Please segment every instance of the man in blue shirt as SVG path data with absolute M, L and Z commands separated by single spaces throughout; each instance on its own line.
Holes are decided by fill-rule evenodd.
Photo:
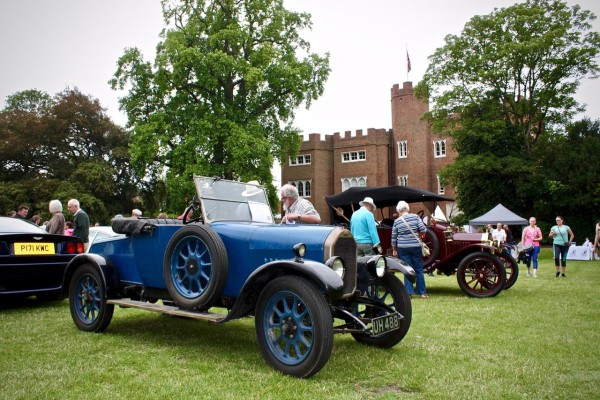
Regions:
M 380 241 L 376 227 L 377 225 L 373 213 L 376 207 L 371 197 L 365 197 L 364 201 L 358 202 L 362 207 L 351 215 L 350 224 L 351 231 L 357 244 L 357 256 L 372 255 L 374 254 L 373 249 L 374 246 L 380 246 Z

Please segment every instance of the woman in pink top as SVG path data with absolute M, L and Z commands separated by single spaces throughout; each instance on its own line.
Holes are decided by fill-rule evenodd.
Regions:
M 538 257 L 540 250 L 540 241 L 543 237 L 540 228 L 536 224 L 536 218 L 532 216 L 529 220 L 529 226 L 524 229 L 522 235 L 521 244 L 522 242 L 522 248 L 525 248 L 529 245 L 533 244 L 533 249 L 529 251 L 526 259 L 527 271 L 527 276 L 530 276 L 530 269 L 532 259 L 533 261 L 533 277 L 537 278 L 538 261 Z

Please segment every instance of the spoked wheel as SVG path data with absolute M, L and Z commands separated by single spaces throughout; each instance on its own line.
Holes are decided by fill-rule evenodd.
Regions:
M 465 257 L 458 266 L 457 273 L 457 278 L 459 286 L 467 295 L 480 298 L 496 296 L 504 287 L 506 280 L 506 271 L 502 262 L 495 256 L 491 254 L 483 252 L 476 252 Z
M 518 264 L 509 252 L 505 249 L 497 256 L 503 264 L 505 268 L 506 272 L 506 282 L 504 285 L 504 290 L 511 288 L 516 282 L 518 278 L 519 274 Z
M 311 376 L 321 370 L 328 360 L 333 348 L 333 329 L 332 316 L 328 305 L 324 297 L 314 284 L 303 278 L 292 276 L 283 276 L 272 281 L 264 288 L 257 302 L 255 324 L 258 342 L 264 358 L 273 368 L 289 375 L 302 378 Z
M 428 228 L 426 231 L 425 237 L 423 238 L 423 242 L 429 247 L 430 251 L 430 255 L 427 257 L 423 257 L 422 263 L 426 273 L 431 272 L 425 268 L 433 264 L 438 258 L 440 250 L 440 246 L 438 238 L 432 230 Z
M 90 332 L 102 332 L 107 328 L 111 321 L 114 311 L 114 305 L 110 304 L 106 304 L 106 287 L 102 278 L 98 270 L 91 265 L 86 264 L 76 270 L 71 281 L 69 292 L 69 300 L 71 316 L 75 324 L 80 330 Z
M 384 304 L 394 309 L 404 317 L 399 322 L 399 329 L 391 331 L 383 335 L 374 337 L 364 333 L 352 333 L 352 336 L 359 342 L 383 348 L 388 348 L 392 347 L 401 341 L 405 336 L 410 328 L 412 317 L 412 306 L 410 298 L 402 282 L 393 274 L 387 273 L 381 278 L 374 278 L 370 284 L 366 295 L 371 299 Z M 357 313 L 359 317 L 369 319 L 386 315 L 387 312 L 368 305 L 358 304 Z
M 210 228 L 203 225 L 187 225 L 176 232 L 171 239 L 166 249 L 163 264 L 163 272 L 167 289 L 171 297 L 180 307 L 188 309 L 208 309 L 220 295 L 226 283 L 228 262 L 225 246 L 216 232 Z

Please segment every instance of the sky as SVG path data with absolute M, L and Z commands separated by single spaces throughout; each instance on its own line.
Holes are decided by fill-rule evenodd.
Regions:
M 489 14 L 493 9 L 514 5 L 518 0 L 431 0 L 423 1 L 387 0 L 283 0 L 287 8 L 312 14 L 313 30 L 302 34 L 312 45 L 311 51 L 321 54 L 329 51 L 331 72 L 322 97 L 312 104 L 311 108 L 298 110 L 295 125 L 306 134 L 313 133 L 330 134 L 372 128 L 391 129 L 390 91 L 393 85 L 409 81 L 416 85 L 421 79 L 428 65 L 428 56 L 444 44 L 444 37 L 449 34 L 459 34 L 464 26 L 473 16 Z M 7 96 L 23 90 L 37 89 L 54 95 L 68 88 L 78 88 L 82 93 L 97 98 L 115 123 L 125 126 L 126 116 L 118 110 L 118 100 L 124 93 L 112 90 L 108 83 L 116 70 L 118 59 L 128 47 L 138 47 L 147 61 L 153 61 L 160 31 L 164 26 L 159 0 L 111 0 L 93 1 L 71 0 L 19 0 L 0 2 L 0 108 L 4 107 Z M 600 79 L 583 81 L 575 98 L 589 106 L 585 115 L 593 119 L 600 119 Z M 600 0 L 567 0 L 570 5 L 578 4 L 600 16 Z M 406 52 L 410 55 L 412 70 L 407 74 Z M 595 20 L 594 29 L 600 32 L 600 22 Z

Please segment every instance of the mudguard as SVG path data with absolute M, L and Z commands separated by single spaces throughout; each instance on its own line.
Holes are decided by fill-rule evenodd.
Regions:
M 401 272 L 410 282 L 415 283 L 416 281 L 416 273 L 414 269 L 401 260 L 397 258 L 391 257 L 386 257 L 387 261 L 388 269 L 392 272 Z
M 338 299 L 343 295 L 343 283 L 342 278 L 329 267 L 321 263 L 307 260 L 278 260 L 267 263 L 255 270 L 248 278 L 241 289 L 240 294 L 237 298 L 233 307 L 225 319 L 219 322 L 226 322 L 229 320 L 242 317 L 253 313 L 260 292 L 266 283 L 281 275 L 296 275 L 305 277 L 315 284 L 323 293 L 328 298 L 333 300 Z
M 67 266 L 63 279 L 63 288 L 68 291 L 71 279 L 75 271 L 84 264 L 89 264 L 97 268 L 101 276 L 101 278 L 107 289 L 106 292 L 107 297 L 112 297 L 116 296 L 120 284 L 119 279 L 114 269 L 108 265 L 105 258 L 99 255 L 91 253 L 84 253 L 86 254 L 81 254 L 72 259 Z

